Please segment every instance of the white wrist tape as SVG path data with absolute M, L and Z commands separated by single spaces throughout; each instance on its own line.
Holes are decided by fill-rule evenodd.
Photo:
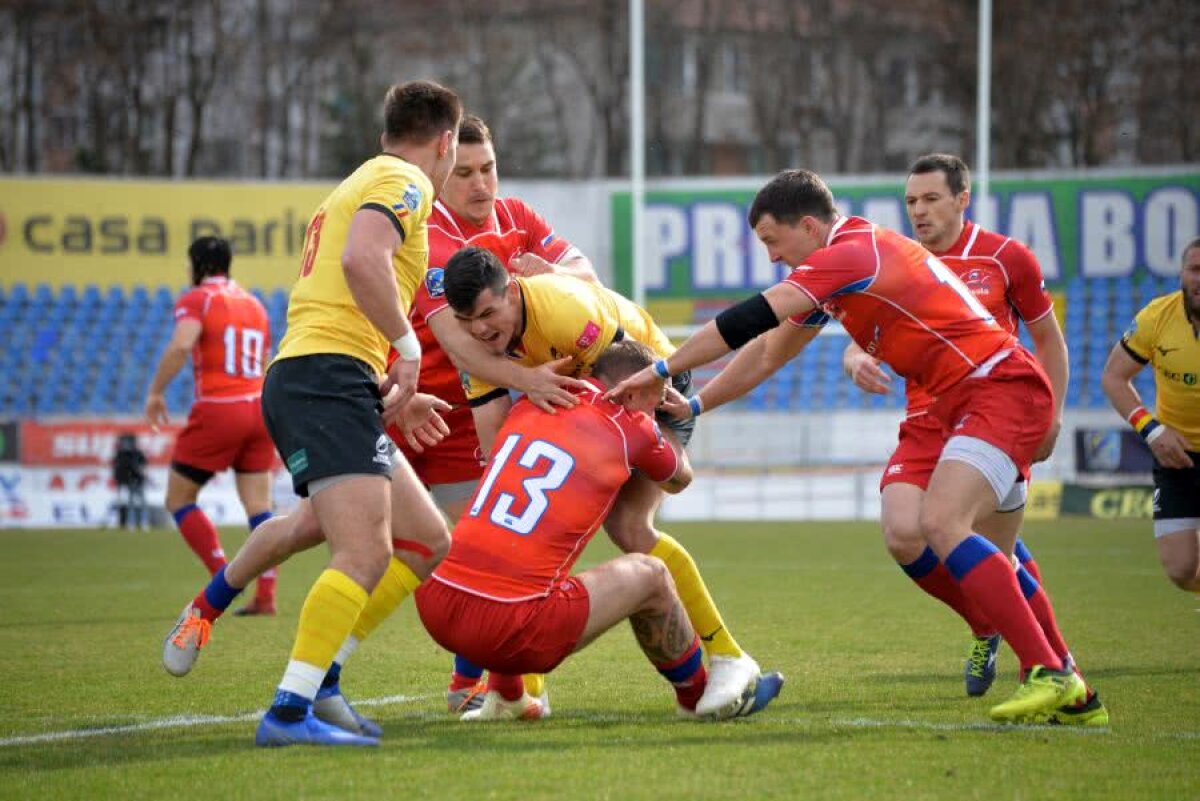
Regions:
M 1166 427 L 1162 425 L 1159 425 L 1147 435 L 1145 439 L 1148 444 L 1153 442 L 1165 433 Z
M 410 327 L 408 331 L 402 336 L 392 340 L 391 344 L 398 354 L 401 359 L 408 361 L 415 361 L 420 360 L 422 353 L 420 342 L 414 330 Z

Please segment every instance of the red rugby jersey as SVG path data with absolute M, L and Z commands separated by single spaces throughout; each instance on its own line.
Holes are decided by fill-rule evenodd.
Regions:
M 654 481 L 666 481 L 678 468 L 677 456 L 651 418 L 601 398 L 604 388 L 590 379 L 594 389 L 581 393 L 580 404 L 548 415 L 526 400 L 518 401 L 499 432 L 488 469 L 471 504 L 454 529 L 450 552 L 433 573 L 434 579 L 484 597 L 505 601 L 519 601 L 544 596 L 565 578 L 606 515 L 621 487 L 635 468 Z
M 174 320 L 193 319 L 202 324 L 201 334 L 192 351 L 192 359 L 196 401 L 230 402 L 258 398 L 261 394 L 265 365 L 270 353 L 270 330 L 267 312 L 257 298 L 226 277 L 208 277 L 177 300 L 174 311 Z
M 1017 347 L 1017 340 L 1001 325 L 946 265 L 913 240 L 857 217 L 837 219 L 825 247 L 818 249 L 784 279 L 810 296 L 824 314 L 838 319 L 861 348 L 883 361 L 908 381 L 915 381 L 936 396 L 955 384 L 1004 347 Z M 794 325 L 811 325 L 814 315 L 790 319 Z
M 1042 271 L 1034 254 L 1023 244 L 1009 237 L 982 228 L 967 220 L 958 240 L 945 251 L 934 254 L 955 274 L 1004 329 L 1016 336 L 1021 320 L 1026 324 L 1035 322 L 1053 312 L 1053 302 L 1045 289 Z M 925 410 L 934 399 L 915 382 L 907 382 L 907 415 L 912 416 Z

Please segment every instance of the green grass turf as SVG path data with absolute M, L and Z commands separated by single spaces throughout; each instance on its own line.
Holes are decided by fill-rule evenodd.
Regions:
M 253 719 L 15 745 L 12 737 L 151 722 L 179 715 L 248 716 L 268 702 L 286 660 L 300 602 L 324 561 L 324 550 L 304 554 L 283 568 L 278 619 L 223 619 L 190 677 L 173 679 L 159 665 L 161 639 L 204 576 L 174 532 L 6 532 L 0 540 L 0 798 L 557 798 L 1104 799 L 1200 799 L 1200 619 L 1195 598 L 1173 588 L 1160 573 L 1148 524 L 1072 520 L 1029 524 L 1026 537 L 1041 565 L 1067 638 L 1114 715 L 1111 731 L 1041 727 L 1006 729 L 988 724 L 986 709 L 1016 688 L 1014 657 L 1005 649 L 998 684 L 985 699 L 966 699 L 960 678 L 968 631 L 949 612 L 919 592 L 886 557 L 875 525 L 842 523 L 676 525 L 670 529 L 695 555 L 736 637 L 765 667 L 783 671 L 789 680 L 780 699 L 761 716 L 726 724 L 699 724 L 674 718 L 672 693 L 643 659 L 625 626 L 567 662 L 549 681 L 555 716 L 546 722 L 469 727 L 446 714 L 441 696 L 450 661 L 422 630 L 410 602 L 359 651 L 344 674 L 343 687 L 356 700 L 408 695 L 413 699 L 363 708 L 386 727 L 384 746 L 378 750 L 255 749 Z M 607 541 L 596 541 L 584 557 L 587 565 L 614 554 Z M 230 531 L 226 545 L 235 548 L 242 536 Z

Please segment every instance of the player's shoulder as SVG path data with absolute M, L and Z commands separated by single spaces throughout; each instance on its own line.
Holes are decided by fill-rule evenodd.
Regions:
M 514 196 L 507 196 L 496 199 L 496 211 L 502 216 L 507 215 L 509 219 L 516 223 L 520 223 L 532 216 L 536 213 L 532 207 L 521 198 Z
M 1154 298 L 1141 309 L 1138 316 L 1148 320 L 1152 319 L 1165 321 L 1175 316 L 1177 312 L 1181 312 L 1183 307 L 1182 300 L 1182 289 L 1171 293 Z

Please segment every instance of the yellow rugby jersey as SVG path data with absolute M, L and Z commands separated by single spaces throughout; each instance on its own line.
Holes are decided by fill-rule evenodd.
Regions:
M 1187 439 L 1192 451 L 1200 451 L 1200 342 L 1187 315 L 1181 290 L 1153 300 L 1139 312 L 1120 342 L 1128 354 L 1140 363 L 1154 365 L 1157 397 L 1155 415 L 1161 422 L 1174 429 Z
M 525 329 L 518 347 L 510 356 L 526 366 L 534 367 L 568 356 L 575 358 L 572 376 L 589 375 L 591 367 L 603 351 L 617 339 L 628 338 L 646 345 L 664 359 L 675 350 L 669 338 L 659 329 L 646 311 L 621 295 L 598 284 L 565 275 L 545 274 L 531 277 L 513 277 L 520 287 L 525 320 Z M 483 397 L 496 389 L 470 376 L 463 376 L 464 389 L 469 400 Z
M 402 308 L 406 315 L 428 267 L 428 242 L 426 222 L 431 210 L 434 192 L 430 180 L 419 168 L 392 154 L 381 154 L 362 164 L 324 200 L 308 226 L 300 273 L 289 297 L 286 332 L 280 344 L 276 360 L 314 354 L 343 354 L 362 359 L 378 373 L 384 373 L 390 342 L 366 317 L 355 302 L 347 284 L 341 262 L 351 219 L 359 209 L 373 209 L 388 216 L 403 241 L 392 257 Z

